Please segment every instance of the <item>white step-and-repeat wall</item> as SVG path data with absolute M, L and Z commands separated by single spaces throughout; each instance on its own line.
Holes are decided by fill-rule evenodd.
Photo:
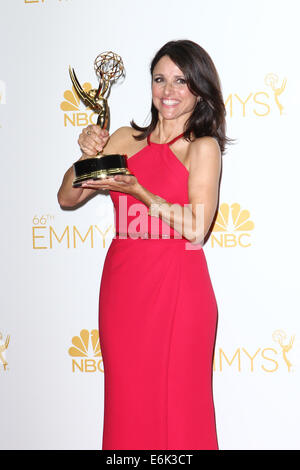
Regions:
M 99 52 L 111 50 L 122 56 L 126 69 L 126 80 L 113 87 L 109 101 L 112 117 L 111 132 L 133 119 L 140 124 L 147 122 L 151 102 L 149 64 L 156 51 L 170 39 L 190 39 L 200 44 L 211 56 L 220 75 L 227 112 L 228 136 L 237 139 L 224 156 L 219 213 L 213 232 L 204 248 L 219 308 L 219 318 L 213 378 L 219 445 L 221 449 L 299 449 L 300 321 L 298 285 L 299 245 L 298 185 L 299 171 L 299 80 L 300 6 L 295 0 L 207 1 L 197 0 L 149 1 L 119 0 L 1 0 L 0 66 L 1 219 L 0 383 L 1 449 L 101 449 L 104 375 L 98 338 L 98 297 L 103 262 L 114 233 L 113 205 L 108 195 L 99 195 L 76 210 L 61 210 L 56 197 L 64 172 L 80 155 L 77 140 L 83 127 L 95 121 L 95 115 L 80 102 L 72 86 L 68 72 L 69 64 L 74 68 L 80 81 L 95 87 L 97 82 L 92 65 Z M 130 359 L 124 353 L 124 369 Z

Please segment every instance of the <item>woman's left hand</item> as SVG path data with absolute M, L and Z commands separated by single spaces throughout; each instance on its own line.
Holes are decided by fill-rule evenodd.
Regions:
M 102 180 L 88 180 L 82 183 L 82 188 L 89 188 L 99 190 L 103 190 L 108 189 L 108 190 L 121 192 L 129 194 L 133 196 L 137 196 L 139 188 L 141 187 L 137 179 L 134 175 L 115 175 L 114 177 L 110 177 Z

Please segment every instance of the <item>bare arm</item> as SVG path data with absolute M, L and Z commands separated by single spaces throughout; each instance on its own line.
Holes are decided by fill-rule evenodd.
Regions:
M 72 183 L 75 177 L 74 171 L 72 165 L 66 172 L 63 178 L 63 180 L 57 195 L 58 201 L 61 207 L 73 207 L 77 205 L 86 199 L 92 194 L 97 191 L 92 189 L 74 188 L 72 187 Z M 79 160 L 86 158 L 83 154 Z

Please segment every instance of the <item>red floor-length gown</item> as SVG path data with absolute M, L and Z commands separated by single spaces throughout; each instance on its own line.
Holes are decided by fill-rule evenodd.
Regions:
M 212 365 L 217 319 L 217 305 L 203 249 L 187 249 L 188 241 L 183 238 L 171 238 L 179 234 L 159 218 L 147 214 L 145 218 L 150 228 L 137 226 L 135 231 L 130 230 L 129 223 L 138 217 L 137 207 L 146 209 L 145 205 L 130 195 L 114 191 L 110 191 L 115 210 L 116 235 L 108 250 L 102 272 L 99 305 L 99 334 L 104 367 L 104 416 L 102 450 L 169 450 L 218 450 L 212 389 Z M 176 139 L 166 144 L 151 143 L 148 138 L 148 145 L 128 159 L 128 168 L 145 188 L 172 203 L 188 204 L 188 171 L 169 147 Z M 151 239 L 150 224 L 152 218 L 159 223 L 159 237 Z M 124 200 L 127 204 L 127 225 L 124 229 L 119 220 L 120 210 L 124 210 Z M 121 238 L 127 229 L 130 234 L 141 232 L 140 238 Z M 144 237 L 148 231 L 149 239 Z

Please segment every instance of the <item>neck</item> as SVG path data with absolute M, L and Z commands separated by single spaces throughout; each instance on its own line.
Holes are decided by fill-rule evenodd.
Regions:
M 159 119 L 155 129 L 153 132 L 153 137 L 160 143 L 165 143 L 170 141 L 176 137 L 184 132 L 185 121 L 181 120 L 165 120 L 159 116 Z

